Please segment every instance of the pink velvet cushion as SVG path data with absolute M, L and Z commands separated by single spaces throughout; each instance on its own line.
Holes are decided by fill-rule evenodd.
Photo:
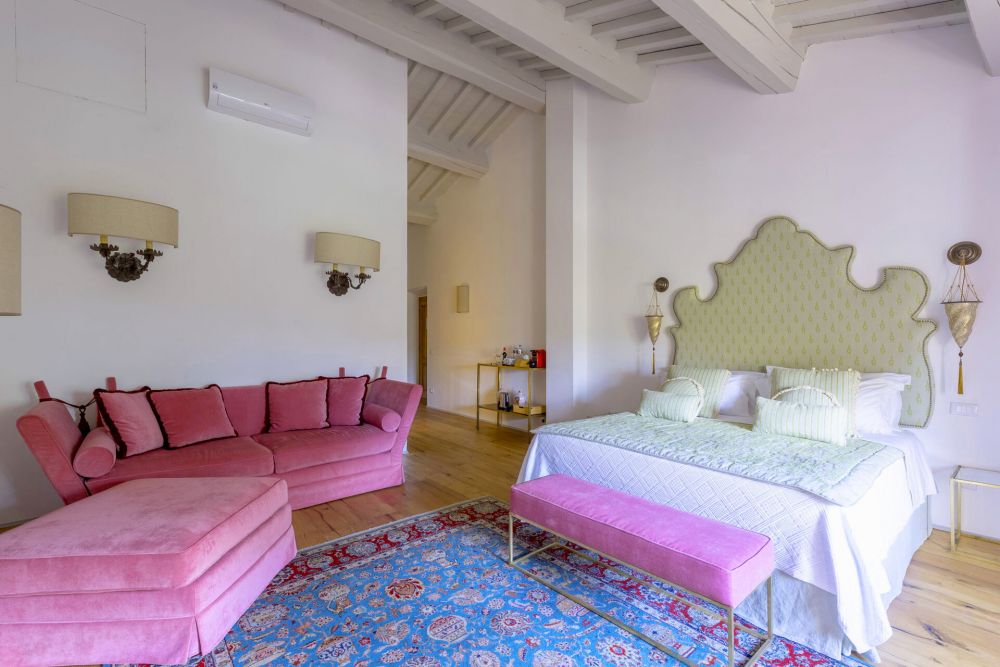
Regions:
M 391 450 L 396 440 L 395 434 L 385 432 L 369 424 L 357 426 L 337 426 L 321 429 L 292 432 L 261 434 L 253 438 L 273 453 L 275 472 L 281 473 L 339 461 L 375 455 Z
M 164 434 L 164 445 L 169 448 L 177 448 L 209 440 L 235 436 L 236 432 L 227 414 L 220 387 L 215 385 L 199 389 L 183 389 L 157 390 L 149 392 L 149 398 Z
M 774 566 L 773 546 L 769 537 L 737 527 L 695 515 L 561 474 L 556 474 L 514 485 L 511 490 L 511 512 L 551 530 L 723 604 L 736 606 L 772 574 Z
M 110 473 L 116 462 L 117 445 L 105 427 L 98 427 L 91 431 L 84 439 L 73 459 L 73 467 L 76 473 L 83 477 L 99 477 Z
M 204 479 L 149 479 L 132 481 L 64 507 L 0 535 L 0 596 L 95 591 L 126 591 L 171 589 L 189 585 L 289 502 L 285 481 L 271 477 L 250 478 L 236 477 Z
M 327 381 L 322 379 L 286 383 L 266 382 L 268 432 L 281 432 L 329 427 L 327 408 Z
M 367 374 L 359 377 L 348 377 L 324 378 L 329 382 L 327 397 L 329 426 L 341 426 L 359 425 L 362 421 L 362 410 L 367 386 L 370 378 Z
M 94 395 L 98 409 L 114 440 L 118 446 L 117 455 L 122 458 L 139 454 L 163 447 L 164 443 L 162 431 L 148 399 L 149 387 L 144 387 L 134 391 L 117 391 L 95 390 Z
M 370 403 L 365 405 L 362 412 L 363 419 L 365 423 L 374 425 L 386 432 L 395 432 L 399 427 L 401 423 L 401 416 L 395 411 L 380 405 Z

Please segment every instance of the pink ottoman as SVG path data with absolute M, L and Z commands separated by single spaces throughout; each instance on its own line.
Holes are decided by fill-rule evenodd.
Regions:
M 296 551 L 286 483 L 278 478 L 231 478 L 149 479 L 130 481 L 62 508 L 0 535 L 0 665 L 59 665 L 108 662 L 176 664 L 213 649 Z

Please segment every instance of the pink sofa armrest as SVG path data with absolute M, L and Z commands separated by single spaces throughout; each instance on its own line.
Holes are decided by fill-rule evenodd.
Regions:
M 372 403 L 369 403 L 363 406 L 362 414 L 362 418 L 364 422 L 375 426 L 388 433 L 397 431 L 401 423 L 402 417 L 395 411 L 386 407 Z
M 409 434 L 419 404 L 423 389 L 420 385 L 385 379 L 377 379 L 369 385 L 365 400 L 365 405 L 373 404 L 389 409 L 399 414 L 401 419 L 393 449 L 393 454 L 401 459 L 403 446 Z
M 17 428 L 32 453 L 57 492 L 66 504 L 72 503 L 89 495 L 82 480 L 72 467 L 72 459 L 81 440 L 81 434 L 69 411 L 61 404 L 54 401 L 42 401 L 17 420 Z
M 87 478 L 101 477 L 111 472 L 117 460 L 117 445 L 105 427 L 99 427 L 91 431 L 84 439 L 74 457 L 72 462 L 74 470 L 78 475 Z

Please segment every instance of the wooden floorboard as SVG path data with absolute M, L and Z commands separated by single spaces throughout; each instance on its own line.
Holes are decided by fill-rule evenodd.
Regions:
M 474 420 L 422 408 L 409 437 L 405 485 L 294 512 L 293 521 L 300 548 L 469 499 L 488 495 L 507 501 L 530 438 L 527 433 L 485 425 L 477 432 Z M 884 667 L 1000 667 L 1000 544 L 966 537 L 958 553 L 949 551 L 947 533 L 936 531 L 917 553 L 907 573 L 902 592 L 888 611 L 894 630 L 893 637 L 880 648 Z

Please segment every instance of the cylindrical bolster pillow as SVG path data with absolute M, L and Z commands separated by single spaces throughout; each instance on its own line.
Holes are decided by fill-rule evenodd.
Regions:
M 372 403 L 366 403 L 362 411 L 362 417 L 365 423 L 371 424 L 386 432 L 395 432 L 399 427 L 401 423 L 401 416 L 396 412 L 388 408 Z
M 109 473 L 113 468 L 117 459 L 117 445 L 105 427 L 100 427 L 93 430 L 86 436 L 73 459 L 73 467 L 76 473 L 85 478 L 91 478 L 100 477 Z

